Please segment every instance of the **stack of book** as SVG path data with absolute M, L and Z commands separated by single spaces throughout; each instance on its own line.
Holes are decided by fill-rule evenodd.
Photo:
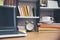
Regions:
M 21 16 L 36 16 L 36 9 L 30 6 L 25 5 L 23 6 L 18 6 L 19 14 Z
M 53 31 L 54 32 L 58 32 L 60 30 L 60 26 L 56 24 L 39 24 L 38 29 L 39 32 L 45 31 L 52 32 Z

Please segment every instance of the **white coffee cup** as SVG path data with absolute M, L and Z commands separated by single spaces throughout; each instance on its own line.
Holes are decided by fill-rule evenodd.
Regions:
M 49 16 L 44 16 L 40 18 L 40 22 L 44 22 L 45 23 L 50 24 L 54 22 L 54 20 L 53 22 L 54 18 Z

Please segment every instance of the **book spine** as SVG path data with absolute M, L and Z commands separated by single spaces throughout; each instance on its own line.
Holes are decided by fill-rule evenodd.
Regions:
M 27 7 L 27 11 L 28 9 L 29 16 L 31 16 L 30 10 L 28 5 Z
M 19 14 L 20 16 L 24 16 L 23 10 L 22 7 L 18 6 Z
M 21 7 L 21 13 L 22 15 L 20 16 L 25 16 L 25 12 L 23 7 Z
M 8 0 L 4 0 L 4 5 L 8 5 L 9 1 Z
M 13 4 L 15 7 L 16 3 L 16 0 L 13 0 Z
M 18 5 L 19 15 L 20 16 L 21 16 L 21 12 L 22 14 L 20 7 Z
M 29 16 L 33 16 L 32 7 L 28 6 L 27 5 Z
M 26 5 L 25 7 L 24 5 L 25 12 L 25 16 L 29 16 L 28 10 Z
M 33 14 L 33 16 L 36 16 L 36 9 L 34 8 L 32 8 Z
M 4 0 L 4 5 L 16 5 L 16 0 Z
M 24 6 L 20 7 L 22 8 L 23 15 L 26 16 L 25 11 L 25 10 Z

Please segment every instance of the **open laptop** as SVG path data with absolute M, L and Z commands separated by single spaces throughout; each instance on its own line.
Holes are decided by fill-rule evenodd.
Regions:
M 23 36 L 27 36 L 27 34 L 25 33 L 19 32 L 16 24 L 17 24 L 16 21 L 16 7 L 9 6 L 11 7 L 4 6 L 0 6 L 0 38 L 11 37 Z

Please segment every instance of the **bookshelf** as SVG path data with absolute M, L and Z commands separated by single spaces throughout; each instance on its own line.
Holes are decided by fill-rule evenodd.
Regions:
M 54 18 L 54 23 L 53 24 L 55 23 L 58 24 L 59 23 L 60 24 L 60 20 L 59 17 L 60 17 L 60 1 L 59 0 L 47 0 L 47 4 L 43 6 L 41 6 L 41 3 L 39 8 L 40 8 L 40 18 L 45 16 L 49 16 Z M 42 23 L 42 24 L 44 24 Z M 41 26 L 41 24 L 40 25 Z M 42 26 L 42 27 L 44 27 Z M 41 27 L 40 27 L 41 28 Z M 45 28 L 46 28 L 46 27 Z M 50 28 L 50 27 L 49 27 Z M 58 28 L 58 27 L 57 28 Z M 42 28 L 43 29 L 43 28 Z M 47 29 L 48 29 L 48 28 Z
M 31 1 L 25 0 L 21 0 L 23 1 L 19 0 L 21 1 L 17 0 L 20 2 L 18 4 L 19 16 L 30 16 L 28 17 L 32 16 L 35 17 L 33 16 L 37 17 L 36 8 L 36 1 L 33 1 L 33 2 L 30 0 Z M 25 1 L 25 2 L 24 3 L 24 1 Z
M 21 25 L 21 21 L 23 21 L 24 21 L 22 25 L 27 25 L 24 23 L 27 21 L 31 22 L 32 21 L 35 23 L 33 24 L 34 26 L 33 30 L 37 31 L 37 22 L 39 21 L 37 21 L 39 18 L 39 14 L 37 10 L 38 6 L 37 7 L 38 3 L 39 0 L 17 0 L 17 8 L 18 12 L 17 10 L 18 15 L 17 13 L 17 19 L 19 23 L 18 24 L 20 27 Z M 26 14 L 27 12 L 27 16 Z M 22 11 L 21 12 L 21 10 L 22 10 Z M 21 20 L 21 19 L 22 19 L 23 20 Z M 25 26 L 25 27 L 26 27 L 27 26 Z

